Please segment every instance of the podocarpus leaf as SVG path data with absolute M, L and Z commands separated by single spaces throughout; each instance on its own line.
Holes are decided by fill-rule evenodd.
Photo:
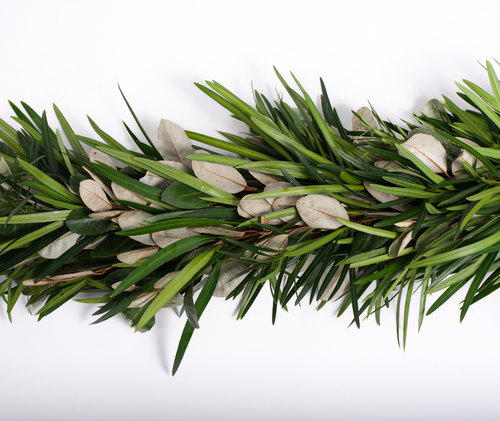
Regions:
M 194 328 L 198 329 L 199 327 L 198 318 L 195 307 L 193 297 L 193 284 L 190 284 L 185 294 L 184 299 L 184 308 L 189 322 Z
M 412 263 L 408 266 L 409 268 L 424 267 L 430 265 L 434 265 L 446 262 L 468 256 L 479 253 L 490 247 L 497 244 L 500 240 L 500 233 L 497 233 L 477 242 L 439 255 L 426 258 Z
M 488 254 L 480 267 L 473 280 L 470 286 L 462 306 L 460 318 L 460 322 L 462 322 L 466 314 L 481 283 L 488 272 L 490 268 L 497 258 L 498 252 L 493 252 Z
M 37 168 L 25 161 L 19 159 L 19 164 L 23 167 L 31 174 L 43 184 L 50 189 L 51 189 L 65 199 L 69 203 L 77 204 L 82 204 L 81 200 L 75 195 L 68 190 L 68 189 L 57 182 Z
M 21 238 L 30 233 L 42 228 L 45 224 L 8 224 L 4 225 L 0 224 L 0 235 L 7 237 L 14 238 Z
M 125 128 L 131 137 L 135 144 L 136 144 L 143 154 L 147 156 L 158 160 L 162 160 L 163 158 L 155 148 L 154 149 L 150 146 L 140 141 L 138 138 L 132 131 L 124 121 L 123 123 Z
M 177 293 L 188 283 L 190 282 L 207 267 L 212 257 L 218 248 L 216 247 L 205 251 L 195 258 L 190 261 L 163 289 L 155 298 L 151 303 L 137 324 L 136 331 L 140 329 L 144 325 Z
M 231 199 L 236 199 L 236 197 L 199 179 L 195 177 L 160 163 L 140 158 L 135 158 L 135 162 L 143 168 L 153 173 L 166 178 L 177 181 L 180 181 L 187 185 L 192 187 L 208 195 L 216 198 Z
M 84 278 L 83 280 L 66 288 L 62 289 L 60 293 L 52 297 L 35 315 L 39 315 L 39 320 L 46 316 L 55 310 L 63 304 L 68 301 L 75 296 L 81 291 L 85 288 L 89 281 L 88 279 Z
M 46 112 L 44 111 L 42 116 L 41 127 L 42 134 L 44 141 L 46 156 L 49 168 L 52 174 L 61 175 L 59 169 L 54 153 L 54 150 L 59 150 L 59 148 L 54 135 L 50 130 L 47 121 Z
M 76 137 L 74 132 L 64 116 L 55 104 L 53 105 L 54 110 L 59 121 L 75 152 L 82 156 L 87 156 L 85 151 Z
M 124 147 L 121 143 L 118 142 L 109 135 L 99 128 L 95 122 L 88 116 L 87 117 L 89 122 L 94 130 L 107 144 L 113 148 L 118 151 L 122 151 L 128 154 L 129 153 L 128 149 Z
M 403 349 L 405 349 L 406 345 L 408 327 L 409 313 L 414 284 L 416 273 L 415 269 L 411 271 L 410 278 L 407 289 L 405 303 L 404 311 L 403 328 Z M 401 291 L 400 294 L 401 296 Z
M 8 288 L 7 310 L 7 311 L 10 322 L 12 323 L 12 320 L 11 313 L 21 294 L 23 290 L 24 286 L 23 284 L 19 284 L 17 285 L 13 288 L 11 287 L 11 283 L 9 281 Z
M 135 121 L 138 126 L 154 152 L 157 159 L 161 159 L 161 156 L 152 142 L 147 133 L 144 129 L 141 124 L 125 96 L 119 84 L 118 83 L 118 88 L 127 106 Z
M 281 132 L 279 131 L 278 127 L 274 125 L 268 120 L 266 120 L 259 116 L 255 116 L 251 118 L 253 123 L 268 135 L 273 138 L 278 140 L 284 147 L 288 148 L 294 152 L 300 153 L 307 159 L 314 163 L 319 164 L 326 164 L 331 163 L 331 161 L 316 153 L 308 149 Z
M 184 218 L 180 219 L 173 219 L 155 223 L 141 227 L 129 229 L 117 232 L 116 235 L 121 236 L 130 236 L 146 234 L 167 230 L 189 227 L 195 227 L 211 225 L 226 225 L 230 224 L 228 221 L 204 218 Z
M 226 220 L 230 221 L 241 222 L 245 220 L 239 216 L 235 208 L 213 207 L 215 208 L 208 208 L 197 210 L 186 210 L 169 212 L 153 216 L 145 219 L 144 222 L 151 223 L 174 219 L 195 218 L 204 218 Z
M 275 159 L 253 149 L 248 148 L 240 145 L 236 145 L 232 143 L 211 137 L 193 132 L 187 131 L 185 132 L 190 139 L 195 140 L 214 147 L 223 149 L 229 152 L 235 153 L 239 155 L 244 156 L 256 161 L 271 161 Z
M 137 282 L 150 273 L 164 264 L 181 256 L 188 252 L 213 240 L 213 238 L 209 236 L 203 236 L 199 235 L 182 239 L 160 250 L 138 267 L 124 279 L 111 295 L 113 297 L 119 294 Z

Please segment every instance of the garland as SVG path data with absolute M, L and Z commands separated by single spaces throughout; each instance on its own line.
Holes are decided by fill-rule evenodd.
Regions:
M 212 297 L 242 298 L 237 318 L 243 318 L 263 288 L 269 288 L 273 297 L 272 322 L 276 320 L 277 310 L 307 300 L 320 308 L 332 301 L 342 300 L 338 315 L 350 310 L 358 328 L 363 317 L 375 317 L 379 323 L 381 308 L 396 302 L 398 340 L 405 346 L 410 302 L 418 300 L 420 329 L 424 316 L 433 313 L 463 287 L 467 288 L 460 314 L 461 321 L 471 306 L 500 288 L 500 148 L 500 83 L 491 64 L 486 62 L 492 95 L 469 81 L 459 84 L 459 94 L 473 109 L 463 110 L 448 98 L 428 102 L 414 124 L 407 122 L 405 127 L 382 120 L 374 110 L 364 107 L 354 113 L 351 130 L 342 124 L 321 80 L 321 105 L 320 110 L 295 78 L 296 91 L 276 72 L 294 106 L 279 98 L 273 102 L 256 91 L 254 108 L 214 81 L 197 87 L 248 126 L 248 136 L 222 133 L 223 140 L 184 130 L 171 121 L 161 120 L 157 142 L 152 142 L 123 96 L 145 140 L 124 125 L 139 149 L 130 152 L 89 118 L 100 141 L 76 135 L 58 107 L 53 107 L 72 150 L 66 148 L 60 132 L 49 127 L 45 111 L 41 116 L 23 102 L 21 109 L 12 103 L 17 129 L 0 119 L 0 189 L 2 203 L 0 221 L 0 273 L 7 277 L 0 285 L 9 315 L 21 295 L 27 296 L 27 306 L 40 305 L 36 315 L 42 319 L 82 292 L 94 294 L 75 301 L 100 305 L 95 324 L 117 315 L 124 316 L 137 331 L 147 331 L 154 325 L 156 313 L 164 307 L 181 306 L 187 317 L 172 370 L 176 373 L 200 317 Z M 427 296 L 439 292 L 439 297 L 428 307 Z M 214 152 L 213 147 L 228 151 L 231 157 Z

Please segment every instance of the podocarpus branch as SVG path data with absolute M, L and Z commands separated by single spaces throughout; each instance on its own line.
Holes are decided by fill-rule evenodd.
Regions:
M 398 331 L 405 346 L 411 301 L 418 300 L 420 329 L 425 314 L 434 312 L 459 290 L 467 288 L 460 312 L 461 321 L 472 306 L 500 287 L 500 172 L 500 83 L 491 64 L 486 62 L 491 94 L 469 81 L 459 84 L 460 95 L 472 108 L 464 111 L 448 98 L 430 100 L 415 121 L 403 127 L 381 119 L 374 109 L 364 107 L 353 113 L 352 126 L 343 126 L 322 82 L 319 108 L 296 79 L 297 91 L 276 71 L 293 104 L 254 92 L 255 106 L 250 106 L 215 81 L 196 86 L 248 126 L 248 135 L 221 133 L 221 139 L 186 131 L 168 119 L 160 122 L 157 142 L 152 142 L 127 104 L 146 141 L 125 126 L 138 149 L 130 151 L 89 119 L 100 140 L 76 135 L 58 107 L 54 109 L 72 149 L 66 147 L 60 132 L 50 128 L 45 112 L 39 115 L 24 102 L 20 108 L 11 103 L 17 128 L 0 119 L 0 190 L 2 197 L 0 224 L 0 272 L 7 277 L 0 285 L 9 315 L 21 295 L 27 296 L 27 306 L 42 303 L 36 314 L 41 319 L 82 292 L 93 293 L 95 297 L 75 300 L 99 305 L 94 324 L 122 314 L 136 330 L 145 331 L 153 327 L 156 313 L 164 307 L 183 306 L 187 319 L 174 364 L 175 374 L 203 311 L 212 297 L 242 297 L 238 318 L 244 317 L 262 290 L 269 288 L 273 297 L 272 322 L 276 321 L 278 309 L 307 300 L 320 308 L 333 301 L 341 300 L 339 315 L 349 310 L 358 328 L 363 318 L 374 317 L 379 321 L 382 308 L 396 302 Z M 227 150 L 231 157 L 216 153 L 205 147 Z M 427 297 L 436 292 L 440 295 L 429 307 Z

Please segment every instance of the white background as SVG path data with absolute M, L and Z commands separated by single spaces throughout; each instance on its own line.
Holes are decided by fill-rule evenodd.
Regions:
M 160 118 L 171 119 L 187 129 L 215 136 L 215 130 L 238 132 L 244 129 L 192 84 L 213 78 L 251 103 L 251 85 L 271 97 L 278 82 L 273 72 L 273 64 L 285 75 L 292 70 L 314 98 L 319 98 L 319 76 L 323 78 L 345 124 L 349 124 L 351 110 L 371 102 L 383 118 L 408 120 L 429 99 L 443 94 L 455 98 L 455 81 L 465 78 L 485 86 L 488 78 L 478 62 L 500 58 L 498 47 L 499 2 L 491 1 L 290 1 L 17 1 L 0 1 L 0 118 L 12 116 L 7 100 L 28 102 L 37 112 L 47 108 L 49 121 L 55 122 L 51 106 L 55 101 L 79 134 L 95 137 L 85 117 L 89 115 L 105 130 L 130 146 L 120 120 L 133 123 L 115 85 L 119 82 L 147 130 L 154 136 Z M 70 303 L 39 323 L 23 307 L 23 297 L 10 324 L 3 310 L 0 314 L 0 418 L 7 420 L 260 420 L 423 420 L 498 420 L 500 415 L 498 362 L 500 295 L 493 295 L 471 308 L 464 322 L 459 325 L 460 296 L 424 321 L 422 332 L 417 333 L 414 312 L 406 353 L 397 347 L 394 307 L 384 312 L 380 328 L 371 317 L 359 330 L 349 326 L 350 314 L 337 320 L 335 303 L 318 312 L 307 304 L 278 314 L 277 324 L 271 327 L 271 299 L 265 289 L 243 322 L 234 320 L 237 302 L 211 301 L 176 376 L 171 378 L 171 367 L 184 321 L 169 310 L 162 312 L 152 333 L 136 334 L 119 319 L 89 327 L 95 307 Z

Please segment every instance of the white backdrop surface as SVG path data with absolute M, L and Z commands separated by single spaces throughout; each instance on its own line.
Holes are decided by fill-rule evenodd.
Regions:
M 189 130 L 215 135 L 217 129 L 236 133 L 245 129 L 192 84 L 214 79 L 252 103 L 251 84 L 269 97 L 276 96 L 273 64 L 285 75 L 292 70 L 312 96 L 319 99 L 319 76 L 324 78 L 332 101 L 347 125 L 352 110 L 371 102 L 383 118 L 410 120 L 428 99 L 444 94 L 454 98 L 456 80 L 467 79 L 486 86 L 488 76 L 478 63 L 500 57 L 498 49 L 498 19 L 500 4 L 495 1 L 304 1 L 103 1 L 0 1 L 0 117 L 6 119 L 12 114 L 7 101 L 25 101 L 38 111 L 47 109 L 49 122 L 56 120 L 51 105 L 56 102 L 78 134 L 95 137 L 86 119 L 87 113 L 106 131 L 131 146 L 120 120 L 133 124 L 116 86 L 121 86 L 147 131 L 154 136 L 160 118 L 169 118 Z M 20 303 L 10 324 L 4 311 L 0 312 L 0 418 L 7 420 L 219 420 L 470 420 L 499 420 L 500 363 L 498 364 L 500 295 L 493 295 L 471 308 L 463 324 L 459 324 L 460 295 L 427 319 L 418 335 L 414 311 L 406 353 L 397 347 L 394 306 L 384 312 L 380 328 L 371 317 L 359 330 L 349 326 L 351 315 L 335 318 L 335 303 L 318 312 L 307 304 L 278 314 L 277 324 L 271 327 L 271 297 L 264 290 L 244 321 L 234 321 L 237 302 L 214 299 L 204 313 L 178 374 L 171 378 L 171 366 L 184 321 L 171 310 L 162 311 L 152 332 L 137 335 L 119 319 L 90 327 L 96 307 L 71 302 L 39 323 Z

